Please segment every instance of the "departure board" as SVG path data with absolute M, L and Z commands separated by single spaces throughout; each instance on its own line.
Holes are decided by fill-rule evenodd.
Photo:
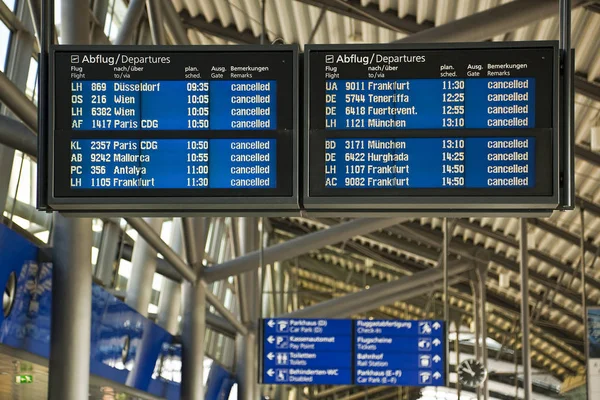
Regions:
M 92 204 L 106 210 L 150 209 L 158 203 L 158 209 L 269 209 L 275 211 L 297 209 L 297 101 L 295 96 L 297 80 L 297 46 L 260 47 L 242 46 L 164 47 L 114 46 L 109 48 L 58 46 L 52 54 L 53 119 L 51 123 L 53 154 L 49 167 L 53 172 L 52 201 L 60 208 L 86 209 L 85 204 Z
M 557 47 L 555 42 L 500 44 L 310 46 L 305 49 L 305 169 L 304 203 L 307 210 L 453 209 L 507 209 L 554 208 L 558 203 L 556 104 Z

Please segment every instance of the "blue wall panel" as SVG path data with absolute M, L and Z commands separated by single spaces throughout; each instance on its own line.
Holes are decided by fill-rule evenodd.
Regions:
M 92 374 L 162 397 L 173 399 L 179 399 L 179 384 L 171 380 L 176 376 L 180 376 L 179 371 L 166 371 L 165 365 L 180 365 L 181 352 L 179 346 L 173 344 L 173 336 L 160 327 L 145 318 L 98 286 L 93 285 L 92 326 L 90 364 Z M 48 358 L 50 347 L 50 329 L 52 293 L 52 263 L 38 262 L 39 249 L 30 242 L 5 226 L 0 224 L 0 288 L 4 288 L 11 272 L 15 272 L 17 279 L 17 285 L 14 303 L 11 312 L 6 319 L 0 312 L 0 343 Z M 124 354 L 123 349 L 129 342 L 129 351 Z M 165 379 L 159 375 L 167 376 L 171 379 Z

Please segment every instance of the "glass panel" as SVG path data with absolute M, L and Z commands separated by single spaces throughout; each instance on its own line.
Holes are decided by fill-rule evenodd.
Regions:
M 25 92 L 28 98 L 32 100 L 37 105 L 37 99 L 38 67 L 38 63 L 33 57 L 30 63 L 27 80 L 26 86 L 26 90 Z
M 8 27 L 4 23 L 0 21 L 0 71 L 5 72 L 7 54 L 10 40 L 10 35 L 11 33 Z
M 109 7 L 105 24 L 104 31 L 107 37 L 112 41 L 115 39 L 121 26 L 122 22 L 127 10 L 127 6 L 123 0 L 110 0 Z
M 16 3 L 16 0 L 3 0 L 3 2 L 7 5 L 10 10 L 14 12 Z

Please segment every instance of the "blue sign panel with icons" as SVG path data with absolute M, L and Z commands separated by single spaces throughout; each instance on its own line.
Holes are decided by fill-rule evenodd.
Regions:
M 265 319 L 262 323 L 262 344 L 261 382 L 265 384 L 318 384 L 341 385 L 355 384 L 363 385 L 434 386 L 443 386 L 446 381 L 445 369 L 446 361 L 445 339 L 446 335 L 444 322 L 436 320 L 353 320 L 331 319 Z

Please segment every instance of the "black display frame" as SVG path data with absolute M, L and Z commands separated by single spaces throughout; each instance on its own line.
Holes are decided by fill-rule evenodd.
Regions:
M 547 214 L 558 207 L 561 187 L 559 167 L 561 163 L 559 156 L 559 102 L 558 95 L 560 66 L 560 55 L 557 41 L 530 42 L 442 43 L 435 44 L 413 43 L 338 45 L 306 45 L 304 51 L 303 152 L 303 173 L 302 204 L 306 211 L 313 215 L 379 215 L 383 213 L 432 214 L 460 215 L 518 213 L 528 214 L 533 213 Z M 552 187 L 542 193 L 535 193 L 531 191 L 508 192 L 502 196 L 486 194 L 489 189 L 426 189 L 412 195 L 408 193 L 401 196 L 396 193 L 386 194 L 380 189 L 368 189 L 382 192 L 377 195 L 361 195 L 351 194 L 364 189 L 332 189 L 339 194 L 333 196 L 329 190 L 314 192 L 314 169 L 320 167 L 310 157 L 319 151 L 311 147 L 311 53 L 329 51 L 333 52 L 348 51 L 414 51 L 505 50 L 550 49 L 553 55 L 551 76 L 552 80 L 551 139 L 551 173 L 547 175 Z M 427 137 L 471 137 L 460 130 L 434 131 L 422 130 Z M 507 136 L 509 131 L 515 132 L 510 136 L 536 136 L 531 133 L 524 135 L 525 129 L 492 129 L 489 136 Z M 326 134 L 332 138 L 356 137 L 360 131 L 350 130 L 329 130 Z M 370 130 L 368 135 L 374 138 L 388 136 L 377 130 Z M 414 137 L 402 130 L 398 130 L 395 137 Z M 448 190 L 456 192 L 450 196 Z
M 299 49 L 297 45 L 262 46 L 258 45 L 228 46 L 215 45 L 205 46 L 96 46 L 74 45 L 52 45 L 50 49 L 49 56 L 47 105 L 48 117 L 45 126 L 47 134 L 45 141 L 47 148 L 47 176 L 43 182 L 47 192 L 47 209 L 76 214 L 131 215 L 178 215 L 187 213 L 200 214 L 247 215 L 268 213 L 272 215 L 296 213 L 299 208 L 299 127 Z M 65 169 L 56 164 L 60 154 L 55 154 L 55 117 L 57 88 L 55 64 L 57 53 L 129 53 L 152 53 L 158 55 L 167 55 L 175 53 L 247 53 L 290 53 L 292 61 L 291 92 L 292 111 L 291 132 L 287 140 L 277 140 L 277 174 L 278 186 L 283 183 L 287 190 L 285 195 L 274 189 L 240 189 L 237 194 L 230 190 L 213 190 L 208 196 L 206 189 L 184 189 L 197 192 L 205 191 L 204 195 L 192 195 L 176 189 L 150 189 L 162 195 L 149 193 L 143 196 L 136 195 L 131 189 L 120 195 L 109 189 L 111 193 L 90 195 L 85 193 L 86 189 L 78 189 L 78 195 L 68 195 L 64 188 L 57 190 L 57 182 L 62 181 L 56 174 L 65 174 Z M 190 137 L 197 133 L 197 138 L 218 138 L 218 131 L 199 131 L 190 131 L 181 138 Z M 145 132 L 143 138 L 156 136 L 156 131 L 121 131 L 123 138 L 133 138 L 137 132 Z M 241 131 L 226 138 L 252 138 L 253 131 Z M 282 181 L 281 166 L 290 171 L 291 181 Z M 259 136 L 266 138 L 276 138 L 280 130 L 273 130 Z M 286 149 L 280 147 L 284 144 L 290 147 L 292 154 Z M 101 132 L 94 132 L 94 136 L 102 136 Z M 69 136 L 77 135 L 77 131 L 72 131 Z M 112 135 L 104 135 L 110 139 Z

